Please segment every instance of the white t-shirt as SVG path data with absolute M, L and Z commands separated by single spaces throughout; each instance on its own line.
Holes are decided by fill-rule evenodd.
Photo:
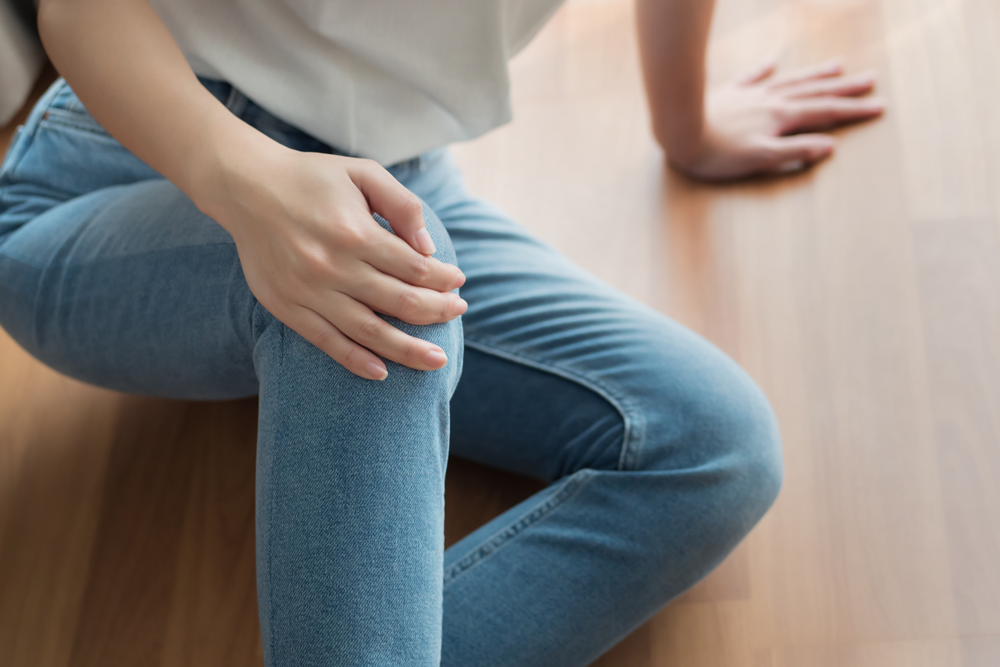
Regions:
M 560 4 L 561 0 L 150 0 L 197 74 L 227 81 L 274 115 L 335 147 L 388 165 L 450 142 L 474 137 L 511 120 L 507 60 L 529 42 Z

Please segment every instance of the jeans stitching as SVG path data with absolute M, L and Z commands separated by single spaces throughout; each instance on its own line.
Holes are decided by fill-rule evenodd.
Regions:
M 272 593 L 273 581 L 272 577 L 273 567 L 272 568 L 273 561 L 272 542 L 271 537 L 273 532 L 271 525 L 274 510 L 276 490 L 273 480 L 269 480 L 271 485 L 271 492 L 268 499 L 267 553 L 267 580 L 266 585 L 269 590 L 266 592 L 268 599 L 268 631 L 269 635 L 268 648 L 272 665 L 275 665 L 276 655 L 275 648 L 274 615 L 274 601 Z
M 474 349 L 552 374 L 577 383 L 596 393 L 609 402 L 620 414 L 624 423 L 623 443 L 618 466 L 619 470 L 630 470 L 635 467 L 643 436 L 643 426 L 639 413 L 633 409 L 630 399 L 620 394 L 599 380 L 587 377 L 575 372 L 528 358 L 522 354 L 490 345 L 481 340 L 470 340 L 466 331 L 465 345 Z
M 506 545 L 530 527 L 539 523 L 584 487 L 594 474 L 594 470 L 584 469 L 564 480 L 562 489 L 554 495 L 535 507 L 512 523 L 495 533 L 449 568 L 444 575 L 443 586 L 446 587 L 458 577 Z
M 51 108 L 53 101 L 61 89 L 66 86 L 65 81 L 57 80 L 43 95 L 36 104 L 36 106 L 29 115 L 18 134 L 17 139 L 21 139 L 21 134 L 27 134 L 24 138 L 24 145 L 20 147 L 16 155 L 9 152 L 0 171 L 1 175 L 13 177 L 17 168 L 34 141 L 41 116 Z M 14 141 L 9 148 L 15 148 Z M 44 102 L 44 109 L 39 107 Z M 9 164 L 6 162 L 10 159 Z
M 107 131 L 91 117 L 80 113 L 54 108 L 50 108 L 39 122 L 37 127 L 58 130 L 74 130 L 92 136 L 105 139 L 118 143 Z

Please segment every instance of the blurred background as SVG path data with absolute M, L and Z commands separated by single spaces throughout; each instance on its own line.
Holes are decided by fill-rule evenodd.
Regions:
M 1000 664 L 1000 4 L 995 0 L 718 0 L 710 57 L 711 81 L 722 82 L 777 49 L 786 68 L 842 54 L 849 71 L 875 68 L 889 108 L 883 119 L 837 131 L 837 155 L 804 174 L 719 187 L 695 183 L 667 169 L 648 129 L 630 0 L 570 0 L 512 65 L 515 122 L 454 150 L 473 192 L 494 200 L 594 274 L 706 336 L 742 364 L 769 395 L 780 421 L 785 447 L 786 483 L 774 508 L 723 566 L 598 661 L 600 667 L 995 667 Z M 15 667 L 114 665 L 260 665 L 252 533 L 256 402 L 190 403 L 127 396 L 82 385 L 40 366 L 0 331 L 0 665 Z M 31 101 L 54 77 L 9 0 L 0 4 L 0 117 L 0 152 Z M 448 544 L 539 488 L 540 484 L 452 458 L 447 479 Z
M 46 59 L 35 28 L 36 7 L 32 0 L 0 0 L 0 127 L 6 126 L 26 101 Z

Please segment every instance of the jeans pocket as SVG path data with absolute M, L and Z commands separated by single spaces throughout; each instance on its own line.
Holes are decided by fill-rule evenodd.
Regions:
M 93 118 L 64 79 L 60 78 L 54 85 L 56 89 L 47 107 L 44 111 L 39 121 L 40 126 L 52 126 L 91 133 L 103 137 L 111 138 L 110 134 Z
M 33 110 L 18 141 L 19 145 L 2 183 L 9 204 L 16 199 L 43 197 L 55 201 L 64 201 L 100 189 L 160 177 L 157 172 L 133 155 L 106 131 L 89 113 L 63 79 L 58 79 Z
M 107 131 L 87 113 L 68 112 L 63 110 L 50 108 L 42 116 L 39 123 L 39 127 L 45 129 L 53 129 L 68 130 L 88 133 L 100 138 L 115 141 Z

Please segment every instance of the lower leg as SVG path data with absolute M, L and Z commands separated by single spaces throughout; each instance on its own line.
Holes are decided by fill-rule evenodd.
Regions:
M 579 666 L 589 664 L 666 604 L 708 574 L 738 543 L 772 503 L 782 477 L 777 432 L 772 413 L 760 392 L 737 366 L 708 344 L 661 317 L 633 316 L 616 348 L 625 364 L 573 378 L 571 368 L 501 350 L 486 354 L 475 341 L 468 343 L 463 380 L 453 400 L 453 450 L 465 457 L 534 476 L 557 480 L 551 487 L 515 507 L 450 548 L 446 554 L 442 665 Z M 491 396 L 509 396 L 508 400 L 488 402 Z M 598 389 L 608 387 L 621 401 Z
M 423 372 L 392 365 L 387 379 L 379 383 L 354 376 L 260 308 L 255 315 L 255 363 L 261 384 L 257 463 L 257 553 L 259 609 L 266 664 L 272 667 L 307 665 L 438 665 L 440 657 L 441 573 L 443 553 L 443 491 L 449 427 L 449 400 L 458 376 L 457 360 L 439 371 Z M 453 361 L 460 357 L 460 324 L 426 326 L 423 335 L 441 346 Z

